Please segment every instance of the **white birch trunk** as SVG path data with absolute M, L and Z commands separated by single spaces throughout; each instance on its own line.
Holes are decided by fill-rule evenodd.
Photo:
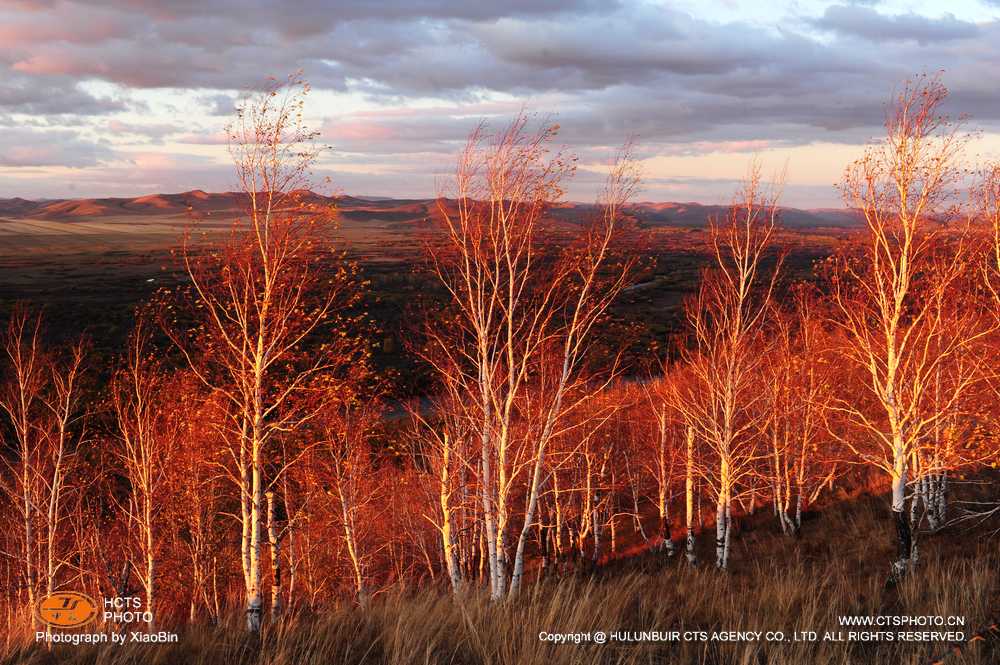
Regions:
M 796 479 L 797 491 L 795 515 L 794 523 L 796 536 L 801 533 L 803 506 L 804 508 L 806 462 L 807 441 L 804 438 L 800 443 L 800 453 L 798 469 L 796 473 Z
M 794 522 L 795 534 L 799 535 L 801 531 L 803 507 L 803 496 L 804 490 L 803 483 L 799 480 L 797 488 L 797 492 L 795 512 Z
M 241 563 L 244 580 L 244 589 L 250 589 L 250 545 L 252 489 L 249 455 L 249 437 L 246 419 L 244 419 L 240 439 L 240 458 L 239 462 L 240 482 L 241 554 Z
M 28 461 L 26 456 L 27 446 L 23 448 L 25 457 L 22 461 L 23 470 L 22 477 L 23 520 L 24 534 L 24 547 L 23 554 L 25 570 L 25 578 L 27 589 L 28 613 L 32 618 L 32 626 L 36 625 L 35 613 L 36 604 L 37 572 L 34 565 L 34 558 L 35 542 L 33 524 L 34 518 L 30 493 L 30 477 L 28 469 Z
M 248 547 L 248 582 L 246 590 L 246 627 L 249 632 L 256 633 L 260 631 L 262 615 L 262 558 L 261 554 L 262 534 L 263 484 L 260 434 L 261 430 L 260 418 L 257 419 L 254 425 L 254 437 L 252 441 L 251 458 L 250 527 Z
M 494 506 L 491 476 L 491 466 L 489 456 L 489 447 L 484 433 L 483 437 L 481 459 L 481 499 L 483 507 L 483 517 L 485 529 L 484 535 L 487 547 L 486 556 L 487 554 L 488 573 L 490 580 L 490 600 L 499 600 L 503 595 L 503 576 L 498 548 L 498 531 Z
M 146 605 L 145 609 L 148 614 L 147 628 L 151 633 L 154 629 L 155 615 L 155 551 L 152 509 L 152 497 L 146 497 L 144 518 L 146 523 L 145 528 L 145 546 L 146 564 L 145 577 Z
M 445 434 L 443 446 L 440 476 L 439 499 L 442 517 L 441 535 L 443 554 L 453 593 L 457 595 L 461 593 L 462 587 L 462 574 L 458 558 L 456 540 L 453 527 L 453 516 L 450 503 L 450 477 L 451 449 L 450 442 L 447 434 Z
M 340 478 L 338 484 L 338 491 L 344 535 L 353 572 L 357 602 L 363 607 L 367 606 L 368 594 L 364 579 L 362 564 L 354 530 L 352 509 L 343 483 L 346 482 L 344 478 Z
M 688 427 L 686 436 L 687 452 L 686 450 L 685 481 L 686 557 L 689 564 L 693 566 L 697 565 L 697 557 L 695 547 L 694 524 L 694 432 L 693 428 Z
M 668 557 L 672 557 L 676 553 L 672 538 L 669 505 L 670 494 L 669 489 L 670 478 L 668 476 L 666 457 L 667 441 L 667 426 L 665 409 L 661 409 L 659 416 L 659 456 L 657 468 L 658 474 L 658 508 L 662 545 Z M 638 513 L 637 500 L 634 510 Z
M 730 551 L 732 528 L 732 522 L 731 513 L 732 503 L 731 496 L 727 496 L 725 515 L 726 526 L 725 531 L 725 538 L 722 569 L 728 569 L 728 559 Z
M 726 569 L 728 561 L 729 535 L 729 520 L 731 499 L 730 494 L 730 470 L 728 460 L 724 457 L 720 465 L 720 486 L 718 494 L 716 517 L 716 566 L 720 569 Z
M 55 554 L 56 534 L 58 529 L 61 487 L 62 479 L 62 463 L 64 452 L 64 434 L 60 432 L 58 448 L 51 486 L 49 490 L 49 501 L 47 519 L 47 575 L 46 589 L 49 594 L 55 592 L 56 558 Z
M 716 566 L 721 569 L 725 569 L 726 563 L 726 543 L 727 539 L 726 502 L 724 496 L 721 492 L 717 500 L 716 520 Z
M 598 507 L 600 498 L 598 492 L 595 491 L 593 500 L 591 506 L 591 521 L 593 536 L 593 542 L 592 561 L 595 567 L 598 563 L 601 544 L 601 525 L 598 513 Z
M 906 576 L 909 567 L 912 545 L 910 523 L 905 514 L 905 508 L 907 477 L 906 457 L 902 448 L 901 442 L 897 441 L 894 451 L 894 459 L 891 478 L 892 482 L 892 510 L 897 533 L 897 557 L 892 568 L 892 574 L 895 579 L 901 579 Z
M 270 614 L 271 618 L 276 620 L 281 615 L 281 570 L 280 541 L 276 521 L 276 514 L 273 489 L 266 492 L 267 510 L 267 525 L 271 564 L 271 583 Z

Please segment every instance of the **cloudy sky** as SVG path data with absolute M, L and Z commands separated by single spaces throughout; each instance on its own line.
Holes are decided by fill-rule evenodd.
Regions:
M 863 144 L 879 133 L 885 102 L 894 85 L 916 72 L 944 70 L 953 112 L 966 114 L 985 133 L 978 152 L 988 157 L 1000 156 L 1000 0 L 868 0 L 833 4 L 811 0 L 674 0 L 668 3 L 621 0 L 385 0 L 377 2 L 330 0 L 0 0 L 0 197 L 130 196 L 154 192 L 232 189 L 234 181 L 221 132 L 240 93 L 301 68 L 314 88 L 306 111 L 332 149 L 319 167 L 339 191 L 358 195 L 431 196 L 466 134 L 482 118 L 499 124 L 523 107 L 553 116 L 563 128 L 559 140 L 580 156 L 582 168 L 568 194 L 579 201 L 591 198 L 609 153 L 629 135 L 635 135 L 645 175 L 644 200 L 725 201 L 755 154 L 770 168 L 788 164 L 787 204 L 805 206 L 840 205 L 832 186 Z

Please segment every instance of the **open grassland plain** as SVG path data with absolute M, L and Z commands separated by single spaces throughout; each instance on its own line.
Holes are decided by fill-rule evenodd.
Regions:
M 43 308 L 53 337 L 78 335 L 81 324 L 100 352 L 118 350 L 132 324 L 135 306 L 148 300 L 157 289 L 182 284 L 187 279 L 176 253 L 186 239 L 194 246 L 211 247 L 224 239 L 241 215 L 233 194 L 190 193 L 133 199 L 106 199 L 41 203 L 0 199 L 0 321 L 16 302 L 30 302 Z M 393 368 L 408 365 L 404 343 L 415 321 L 407 315 L 417 302 L 444 297 L 427 269 L 426 246 L 438 238 L 433 221 L 440 215 L 434 200 L 368 200 L 343 197 L 331 200 L 338 210 L 338 225 L 330 247 L 358 263 L 369 288 L 366 306 L 372 317 L 379 363 Z M 640 264 L 631 287 L 627 288 L 612 310 L 620 331 L 627 326 L 634 354 L 644 356 L 678 328 L 682 301 L 696 289 L 701 268 L 709 261 L 705 222 L 723 208 L 691 204 L 638 204 L 631 216 L 643 235 Z M 782 240 L 790 252 L 787 264 L 796 278 L 809 277 L 814 261 L 829 255 L 835 245 L 855 231 L 842 211 L 791 211 Z M 568 204 L 553 211 L 552 222 L 570 231 L 590 212 L 589 207 Z
M 194 247 L 212 247 L 226 238 L 241 213 L 233 207 L 222 207 L 196 213 L 177 206 L 149 211 L 95 209 L 88 207 L 71 217 L 64 213 L 42 217 L 0 218 L 0 318 L 4 318 L 15 302 L 29 302 L 44 308 L 53 336 L 79 334 L 81 323 L 95 343 L 110 351 L 119 348 L 132 323 L 134 308 L 162 287 L 172 287 L 185 282 L 184 271 L 176 252 L 186 240 Z M 419 229 L 400 228 L 401 222 L 390 213 L 388 220 L 342 214 L 334 247 L 365 267 L 368 277 L 378 286 L 390 282 L 388 293 L 400 286 L 419 256 L 426 234 Z M 416 227 L 424 218 L 413 210 L 407 222 Z

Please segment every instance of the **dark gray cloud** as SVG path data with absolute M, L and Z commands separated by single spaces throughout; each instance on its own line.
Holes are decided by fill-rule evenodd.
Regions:
M 109 133 L 116 136 L 128 135 L 142 141 L 155 144 L 162 143 L 165 138 L 178 135 L 185 131 L 181 126 L 168 123 L 141 123 L 125 122 L 116 119 L 112 119 L 100 126 Z
M 854 5 L 835 5 L 827 8 L 823 16 L 814 22 L 817 27 L 852 37 L 858 37 L 875 42 L 899 40 L 914 40 L 921 44 L 971 38 L 979 33 L 978 27 L 975 23 L 958 20 L 953 14 L 945 14 L 942 18 L 933 19 L 912 13 L 892 16 L 884 15 L 869 7 Z
M 829 116 L 846 89 L 851 97 L 884 98 L 887 83 L 898 81 L 897 68 L 966 66 L 970 58 L 997 55 L 995 25 L 979 26 L 948 16 L 932 19 L 912 14 L 891 17 L 865 6 L 836 5 L 797 28 L 793 21 L 777 30 L 749 24 L 709 22 L 663 6 L 563 0 L 475 3 L 439 0 L 355 2 L 236 0 L 154 2 L 150 0 L 35 0 L 35 11 L 0 11 L 0 21 L 9 32 L 33 37 L 0 41 L 0 67 L 37 82 L 101 80 L 136 88 L 189 88 L 217 91 L 260 87 L 268 75 L 281 76 L 302 67 L 315 87 L 358 90 L 389 104 L 417 95 L 468 101 L 482 91 L 506 92 L 526 98 L 560 91 L 595 98 L 603 90 L 638 90 L 638 100 L 661 98 L 678 109 L 666 109 L 668 116 L 684 115 L 684 110 L 710 123 L 714 117 L 746 111 L 726 108 L 725 101 L 773 99 L 773 108 L 806 110 L 803 98 L 813 96 L 810 116 Z M 225 97 L 209 91 L 204 98 L 212 113 L 230 112 Z M 808 33 L 817 26 L 852 42 L 818 40 Z M 827 118 L 821 127 L 849 126 L 856 120 Z M 964 52 L 951 46 L 974 41 Z M 706 116 L 702 103 L 716 105 Z M 799 112 L 802 122 L 817 124 Z M 915 55 L 910 45 L 925 49 Z
M 0 111 L 45 116 L 65 114 L 82 115 L 102 115 L 126 109 L 127 105 L 123 100 L 96 96 L 82 89 L 77 81 L 68 76 L 36 77 L 7 71 L 0 80 Z
M 1000 22 L 971 23 L 952 16 L 893 15 L 869 0 L 836 4 L 806 15 L 776 12 L 770 25 L 706 19 L 673 8 L 638 1 L 564 0 L 513 0 L 487 3 L 462 0 L 388 0 L 379 3 L 320 0 L 23 0 L 0 5 L 0 115 L 21 114 L 21 122 L 114 132 L 148 143 L 213 144 L 221 136 L 201 129 L 215 116 L 231 116 L 238 91 L 262 87 L 268 75 L 280 77 L 302 68 L 314 88 L 360 92 L 385 111 L 342 115 L 337 108 L 310 108 L 327 117 L 322 134 L 337 152 L 334 164 L 372 164 L 397 183 L 424 163 L 443 164 L 480 116 L 510 116 L 521 106 L 553 113 L 564 129 L 559 139 L 586 157 L 599 155 L 628 136 L 636 136 L 645 155 L 696 152 L 729 142 L 741 145 L 800 145 L 817 141 L 858 143 L 878 133 L 888 92 L 908 75 L 945 68 L 954 111 L 971 114 L 979 124 L 1000 124 L 1000 94 L 993 83 L 1000 54 Z M 142 111 L 139 89 L 186 89 L 203 109 L 201 120 L 176 128 L 157 121 L 118 120 L 117 130 L 102 116 L 126 109 Z M 51 132 L 52 141 L 69 141 L 68 154 L 85 161 L 84 134 Z M 440 99 L 442 107 L 422 110 L 411 103 L 416 96 Z M 162 179 L 178 177 L 181 167 L 161 170 Z M 344 175 L 350 185 L 364 184 L 363 175 Z M 192 173 L 206 174 L 212 166 L 200 163 Z
M 214 116 L 232 117 L 236 110 L 236 105 L 238 98 L 232 95 L 222 94 L 207 94 L 200 96 L 199 100 L 204 106 L 207 113 Z
M 325 33 L 337 24 L 359 20 L 392 21 L 420 21 L 428 19 L 459 19 L 473 21 L 488 21 L 510 16 L 532 17 L 557 14 L 605 11 L 619 6 L 618 0 L 509 0 L 505 2 L 470 2 L 466 0 L 380 0 L 376 2 L 359 2 L 351 0 L 193 0 L 80 0 L 75 4 L 100 9 L 112 8 L 125 12 L 140 12 L 165 22 L 189 19 L 220 18 L 233 23 L 241 23 L 256 28 L 267 25 L 289 36 L 299 37 Z M 22 5 L 51 9 L 63 4 L 60 0 L 26 0 Z
M 0 167 L 30 167 L 61 166 L 77 168 L 96 166 L 111 160 L 114 156 L 113 150 L 102 143 L 86 139 L 76 132 L 63 130 L 41 130 L 29 128 L 8 127 L 0 131 Z

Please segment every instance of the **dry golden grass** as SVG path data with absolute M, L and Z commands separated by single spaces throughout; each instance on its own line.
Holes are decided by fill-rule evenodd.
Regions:
M 557 665 L 674 663 L 708 665 L 846 665 L 852 663 L 919 664 L 950 651 L 947 644 L 887 642 L 696 642 L 555 644 L 538 640 L 540 632 L 735 630 L 783 631 L 790 641 L 794 631 L 848 631 L 837 623 L 839 615 L 925 615 L 965 617 L 967 638 L 994 621 L 998 612 L 998 542 L 985 537 L 987 529 L 952 529 L 921 539 L 921 558 L 915 575 L 896 588 L 884 585 L 890 557 L 889 526 L 881 500 L 863 497 L 853 502 L 830 508 L 807 523 L 801 540 L 791 540 L 776 534 L 767 516 L 758 515 L 755 528 L 740 533 L 733 572 L 723 574 L 706 565 L 693 570 L 677 559 L 665 560 L 655 553 L 611 564 L 593 576 L 550 579 L 531 587 L 517 603 L 491 604 L 483 594 L 471 593 L 460 603 L 435 590 L 381 595 L 367 610 L 345 604 L 316 617 L 302 617 L 266 627 L 258 643 L 247 640 L 236 625 L 188 628 L 178 644 L 155 646 L 54 647 L 51 652 L 32 644 L 7 653 L 0 662 L 29 664 L 70 663 L 102 665 L 259 664 L 302 665 L 371 663 L 401 665 L 421 663 Z M 948 656 L 946 663 L 1000 663 L 1000 647 L 987 639 Z

